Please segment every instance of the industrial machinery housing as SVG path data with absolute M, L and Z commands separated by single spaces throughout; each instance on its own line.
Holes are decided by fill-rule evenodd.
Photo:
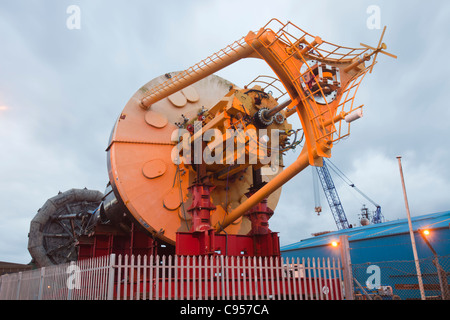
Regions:
M 335 143 L 350 134 L 350 123 L 362 116 L 362 105 L 356 105 L 354 99 L 362 80 L 375 64 L 378 53 L 388 54 L 384 42 L 375 47 L 361 44 L 363 48 L 352 48 L 334 45 L 304 31 L 293 24 L 274 19 L 256 32 L 250 32 L 242 38 L 184 71 L 167 73 L 148 82 L 133 95 L 119 115 L 111 133 L 106 151 L 109 180 L 104 193 L 83 189 L 73 189 L 48 199 L 31 223 L 28 248 L 37 265 L 44 266 L 113 253 L 148 254 L 255 256 L 280 256 L 279 236 L 269 228 L 269 220 L 274 213 L 284 184 L 310 165 L 323 166 L 323 158 L 329 158 Z M 268 64 L 276 76 L 260 76 L 243 88 L 213 74 L 244 58 L 261 59 Z M 290 166 L 284 166 L 283 153 L 298 146 L 301 139 L 305 143 L 297 159 Z M 299 116 L 301 128 L 294 129 L 288 121 L 291 116 Z

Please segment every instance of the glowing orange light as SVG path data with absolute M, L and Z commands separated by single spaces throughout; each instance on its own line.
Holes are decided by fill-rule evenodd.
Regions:
M 423 230 L 423 234 L 427 236 L 431 233 L 430 232 L 429 230 Z
M 338 242 L 334 241 L 332 243 L 331 241 L 331 246 L 336 247 L 338 246 Z

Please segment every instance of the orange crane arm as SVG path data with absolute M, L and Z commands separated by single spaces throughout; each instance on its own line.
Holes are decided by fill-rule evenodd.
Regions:
M 361 82 L 365 75 L 373 66 L 366 67 L 365 62 L 386 47 L 373 48 L 366 46 L 358 49 L 338 46 L 311 35 L 289 22 L 284 24 L 277 19 L 273 19 L 257 32 L 249 32 L 248 35 L 173 77 L 154 87 L 141 99 L 140 107 L 146 110 L 158 101 L 224 68 L 241 59 L 251 57 L 264 60 L 277 75 L 290 97 L 290 103 L 286 103 L 286 117 L 296 112 L 300 119 L 305 137 L 305 147 L 297 160 L 243 203 L 226 216 L 225 220 L 215 226 L 217 231 L 224 228 L 243 215 L 246 211 L 276 190 L 309 165 L 322 166 L 322 157 L 330 157 L 333 144 L 349 134 L 351 121 L 361 116 L 361 106 L 354 106 L 354 98 Z

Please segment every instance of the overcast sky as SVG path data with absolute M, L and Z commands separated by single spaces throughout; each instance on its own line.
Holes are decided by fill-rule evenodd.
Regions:
M 29 224 L 37 211 L 49 197 L 72 188 L 87 188 L 103 191 L 108 180 L 105 149 L 114 121 L 132 95 L 146 82 L 167 72 L 185 69 L 245 35 L 251 30 L 256 31 L 272 18 L 289 21 L 327 41 L 356 48 L 362 42 L 376 46 L 382 30 L 368 28 L 368 7 L 375 4 L 380 10 L 381 26 L 388 25 L 385 40 L 389 51 L 399 56 L 398 61 L 381 55 L 373 73 L 365 78 L 357 97 L 357 103 L 365 105 L 363 118 L 353 124 L 350 138 L 337 144 L 333 149 L 332 161 L 367 195 L 381 205 L 384 216 L 389 220 L 405 218 L 406 214 L 396 156 L 403 155 L 403 167 L 412 216 L 450 210 L 450 173 L 449 162 L 450 113 L 449 102 L 450 80 L 448 67 L 450 19 L 450 3 L 446 1 L 356 1 L 244 0 L 152 1 L 23 1 L 0 1 L 0 261 L 28 263 L 31 259 L 27 249 Z M 285 185 L 276 213 L 270 221 L 271 229 L 280 233 L 282 246 L 311 236 L 314 232 L 337 229 L 322 192 L 323 215 L 315 215 L 311 169 L 309 168 Z M 334 180 L 350 223 L 357 224 L 361 205 L 375 208 L 334 175 Z M 244 61 L 218 73 L 241 87 L 266 70 L 263 65 Z M 80 29 L 69 29 L 67 7 L 77 5 L 80 10 Z M 299 153 L 290 153 L 287 161 L 292 161 Z

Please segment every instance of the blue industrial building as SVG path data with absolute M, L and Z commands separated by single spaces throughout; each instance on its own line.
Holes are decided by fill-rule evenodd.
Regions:
M 347 229 L 328 233 L 303 240 L 299 242 L 284 246 L 281 249 L 283 257 L 339 257 L 339 251 L 330 245 L 332 241 L 338 241 L 340 235 L 348 235 L 351 252 L 351 258 L 352 264 L 383 261 L 414 260 L 407 219 L 402 219 L 383 223 Z M 430 229 L 429 241 L 437 253 L 442 256 L 450 255 L 450 211 L 443 212 L 414 217 L 411 218 L 419 259 L 423 258 L 432 257 L 432 253 L 416 230 L 420 229 Z
M 281 253 L 283 257 L 296 258 L 321 257 L 340 258 L 340 249 L 331 246 L 332 241 L 338 241 L 340 235 L 348 235 L 351 261 L 354 275 L 363 285 L 370 274 L 366 268 L 358 271 L 358 268 L 371 265 L 378 265 L 383 267 L 381 285 L 404 289 L 406 285 L 417 285 L 417 274 L 415 270 L 414 258 L 407 219 L 401 219 L 382 223 L 330 232 L 281 247 Z M 436 267 L 432 262 L 434 255 L 419 233 L 419 229 L 430 229 L 430 235 L 426 238 L 439 256 L 446 256 L 441 263 L 448 275 L 450 271 L 450 211 L 443 212 L 414 217 L 411 218 L 419 260 L 421 261 L 421 268 L 424 278 L 423 282 L 430 284 L 436 283 Z M 408 290 L 400 290 L 396 293 L 403 298 L 408 298 Z M 439 293 L 427 291 L 427 296 Z

